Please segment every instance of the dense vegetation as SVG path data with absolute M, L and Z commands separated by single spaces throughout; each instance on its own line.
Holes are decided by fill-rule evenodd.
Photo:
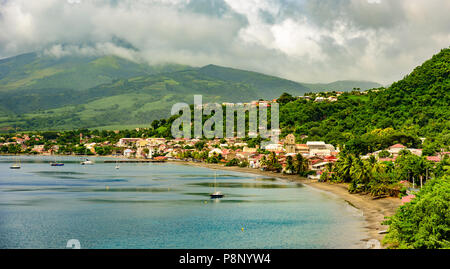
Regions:
M 280 122 L 284 134 L 295 133 L 299 139 L 303 135 L 308 135 L 307 140 L 323 140 L 336 145 L 344 145 L 351 153 L 362 154 L 382 149 L 396 143 L 401 143 L 407 146 L 415 147 L 419 146 L 421 137 L 427 138 L 424 146 L 431 151 L 439 147 L 450 145 L 450 76 L 450 49 L 445 49 L 417 68 L 410 75 L 386 89 L 382 88 L 365 95 L 356 92 L 352 94 L 346 93 L 339 97 L 339 102 L 312 102 L 301 99 L 289 102 L 281 107 L 280 114 Z
M 385 237 L 383 242 L 392 248 L 404 248 L 425 249 L 450 248 L 450 175 L 445 177 L 428 182 L 416 195 L 412 201 L 400 207 L 395 215 L 385 222 L 390 225 L 388 233 Z
M 349 192 L 354 193 L 366 193 L 376 197 L 380 197 L 389 196 L 398 197 L 406 195 L 407 186 L 419 186 L 423 185 L 431 178 L 438 178 L 446 175 L 450 175 L 450 158 L 446 157 L 437 164 L 427 161 L 425 157 L 417 156 L 406 150 L 401 151 L 395 163 L 387 161 L 381 162 L 377 162 L 375 156 L 371 156 L 369 159 L 363 160 L 359 156 L 351 154 L 345 150 L 340 153 L 338 161 L 335 164 L 329 163 L 321 175 L 321 181 L 328 181 L 342 183 L 350 183 L 349 188 Z M 401 184 L 401 180 L 410 184 Z

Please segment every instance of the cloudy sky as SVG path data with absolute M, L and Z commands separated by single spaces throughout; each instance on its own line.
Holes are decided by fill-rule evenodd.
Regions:
M 71 54 L 91 55 L 114 54 L 138 61 L 153 63 L 171 62 L 201 66 L 209 63 L 263 72 L 302 82 L 327 82 L 346 79 L 370 80 L 388 84 L 401 78 L 441 49 L 450 46 L 450 1 L 444 0 L 131 0 L 0 0 L 0 59 L 31 51 L 42 51 L 55 57 Z

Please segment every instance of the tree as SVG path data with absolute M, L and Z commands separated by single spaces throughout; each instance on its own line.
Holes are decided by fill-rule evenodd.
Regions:
M 288 156 L 286 159 L 286 163 L 285 172 L 288 173 L 292 173 L 294 170 L 294 165 L 292 156 Z
M 295 173 L 299 175 L 305 177 L 308 172 L 308 160 L 305 158 L 304 158 L 302 154 L 298 153 L 297 155 L 296 153 L 296 159 L 294 165 L 294 169 Z
M 386 150 L 382 150 L 378 155 L 379 158 L 387 158 L 391 156 L 391 154 Z
M 288 93 L 283 93 L 277 100 L 278 103 L 282 104 L 286 104 L 288 103 L 296 100 L 297 99 L 293 97 L 293 96 Z
M 450 205 L 448 201 L 450 201 L 450 176 L 443 177 L 445 178 L 430 180 L 411 202 L 407 203 L 399 208 L 395 215 L 390 218 L 384 223 L 390 225 L 388 232 L 383 241 L 389 248 L 404 248 L 425 249 L 450 248 Z

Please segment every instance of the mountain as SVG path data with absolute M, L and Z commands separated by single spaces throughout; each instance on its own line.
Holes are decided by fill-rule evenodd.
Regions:
M 53 57 L 35 53 L 29 53 L 13 57 L 0 60 L 0 92 L 23 90 L 60 89 L 83 90 L 105 83 L 110 83 L 115 79 L 132 77 L 134 76 L 181 70 L 187 67 L 179 65 L 168 65 L 150 66 L 146 64 L 140 64 L 115 56 L 82 56 L 75 56 Z
M 259 73 L 211 65 L 200 68 L 171 64 L 154 66 L 139 64 L 114 56 L 89 57 L 69 56 L 57 58 L 35 53 L 30 53 L 6 59 L 0 60 L 0 129 L 4 130 L 18 128 L 25 130 L 56 129 L 67 129 L 87 127 L 149 125 L 151 121 L 169 116 L 172 105 L 178 102 L 193 103 L 193 94 L 202 94 L 205 102 L 244 102 L 262 98 L 271 100 L 285 92 L 300 96 L 310 89 L 299 83 Z
M 343 80 L 325 84 L 321 83 L 314 84 L 308 83 L 302 83 L 302 84 L 310 89 L 314 92 L 329 91 L 327 92 L 334 91 L 351 91 L 355 88 L 359 88 L 363 91 L 371 89 L 378 88 L 382 87 L 382 85 L 378 83 L 375 82 L 363 81 Z
M 446 48 L 418 67 L 402 80 L 394 83 L 387 89 L 380 89 L 365 95 L 351 95 L 346 93 L 339 97 L 339 102 L 328 102 L 318 103 L 299 100 L 288 103 L 280 108 L 280 126 L 284 129 L 284 133 L 294 132 L 297 136 L 308 135 L 309 140 L 322 140 L 330 142 L 336 145 L 346 145 L 346 149 L 362 154 L 385 148 L 394 144 L 399 143 L 409 146 L 419 146 L 421 142 L 419 138 L 426 138 L 424 146 L 429 147 L 450 147 L 450 48 Z

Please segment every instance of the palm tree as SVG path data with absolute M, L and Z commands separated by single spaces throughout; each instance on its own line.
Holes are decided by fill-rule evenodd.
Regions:
M 339 179 L 344 182 L 350 182 L 352 178 L 351 177 L 351 170 L 353 163 L 353 159 L 352 155 L 343 153 L 345 154 L 342 154 L 338 161 L 336 162 L 335 169 L 334 169 Z
M 295 172 L 300 175 L 303 176 L 305 175 L 308 170 L 308 160 L 301 155 L 302 154 L 297 154 L 296 157 L 296 161 L 294 165 Z
M 358 157 L 355 157 L 353 163 L 352 168 L 351 166 L 350 172 L 352 180 L 353 181 L 359 184 L 363 184 L 365 185 L 370 181 L 371 175 L 371 168 L 370 164 L 363 161 Z

